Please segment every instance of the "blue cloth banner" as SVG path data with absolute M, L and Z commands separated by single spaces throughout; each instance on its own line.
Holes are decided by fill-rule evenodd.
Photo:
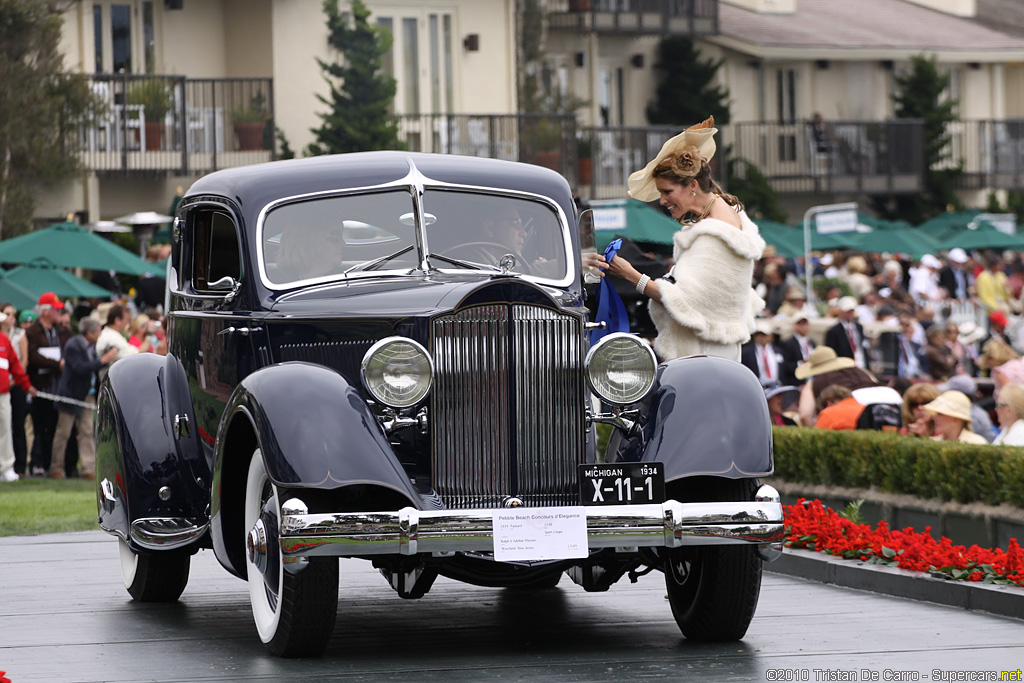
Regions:
M 604 322 L 606 326 L 602 329 L 595 329 L 591 331 L 590 344 L 595 344 L 606 335 L 616 332 L 630 332 L 629 321 L 625 306 L 608 277 L 603 277 L 600 282 L 598 300 L 598 305 L 595 322 Z M 622 239 L 615 239 L 609 244 L 604 253 L 605 260 L 610 263 L 622 245 Z

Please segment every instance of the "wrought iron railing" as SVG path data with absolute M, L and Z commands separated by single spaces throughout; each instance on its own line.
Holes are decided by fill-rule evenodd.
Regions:
M 1018 189 L 1024 186 L 1024 119 L 1009 119 L 991 120 L 966 120 L 953 122 L 946 127 L 950 138 L 946 156 L 940 165 L 945 168 L 960 168 L 962 172 L 956 183 L 963 189 Z
M 919 119 L 876 121 L 834 121 L 826 123 L 821 134 L 816 134 L 811 122 L 779 123 L 735 123 L 731 127 L 732 156 L 747 160 L 767 178 L 776 191 L 783 193 L 806 192 L 878 194 L 919 192 L 922 187 L 924 167 L 923 144 L 923 124 Z
M 573 115 L 497 114 L 480 115 L 462 114 L 423 114 L 399 116 L 399 135 L 407 150 L 503 159 L 536 164 L 550 168 L 562 174 L 575 186 L 577 182 L 577 161 L 576 120 Z
M 146 76 L 97 74 L 90 76 L 90 85 L 96 101 L 96 111 L 81 123 L 77 142 L 79 158 L 86 169 L 102 173 L 159 172 L 183 175 L 209 172 L 222 168 L 256 163 L 271 159 L 275 143 L 272 79 L 190 79 L 180 76 Z
M 709 35 L 718 33 L 718 14 L 719 0 L 549 0 L 548 7 L 549 28 L 556 30 L 581 31 L 595 31 L 602 33 L 657 35 Z

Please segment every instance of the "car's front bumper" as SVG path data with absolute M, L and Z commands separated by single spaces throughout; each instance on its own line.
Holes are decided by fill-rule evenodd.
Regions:
M 494 550 L 494 509 L 424 511 L 408 507 L 395 512 L 304 514 L 302 502 L 291 499 L 282 506 L 279 540 L 285 562 L 311 556 L 367 556 L 385 554 L 414 555 L 420 553 L 487 552 Z M 674 548 L 686 545 L 753 544 L 762 546 L 765 551 L 780 550 L 784 537 L 783 511 L 777 490 L 764 484 L 751 502 L 716 502 L 682 503 L 672 500 L 656 504 L 585 507 L 588 545 L 591 550 L 604 548 L 633 549 L 641 546 Z M 773 559 L 778 554 L 763 552 L 765 559 Z

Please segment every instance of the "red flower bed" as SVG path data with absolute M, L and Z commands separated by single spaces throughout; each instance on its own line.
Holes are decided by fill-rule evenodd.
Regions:
M 801 497 L 796 505 L 784 506 L 788 547 L 815 550 L 851 559 L 942 575 L 957 580 L 1024 586 L 1024 553 L 1016 539 L 1011 539 L 1007 550 L 987 549 L 974 545 L 967 548 L 944 537 L 937 540 L 931 535 L 931 527 L 926 527 L 925 533 L 918 533 L 909 527 L 902 530 L 891 530 L 884 520 L 875 528 L 846 519 L 834 510 L 826 507 L 819 500 L 807 501 Z

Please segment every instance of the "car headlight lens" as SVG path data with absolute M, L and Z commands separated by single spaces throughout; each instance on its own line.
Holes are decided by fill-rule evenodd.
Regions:
M 654 384 L 657 362 L 653 351 L 649 345 L 640 338 L 624 333 L 613 333 L 602 338 L 589 352 L 586 359 L 587 379 L 592 391 L 604 402 L 619 406 L 634 403 L 645 397 Z
M 413 340 L 401 337 L 389 337 L 374 344 L 364 355 L 361 366 L 361 378 L 364 386 L 373 398 L 386 406 L 397 409 L 406 408 L 416 405 L 428 394 L 432 382 L 433 366 L 431 358 L 424 347 Z

